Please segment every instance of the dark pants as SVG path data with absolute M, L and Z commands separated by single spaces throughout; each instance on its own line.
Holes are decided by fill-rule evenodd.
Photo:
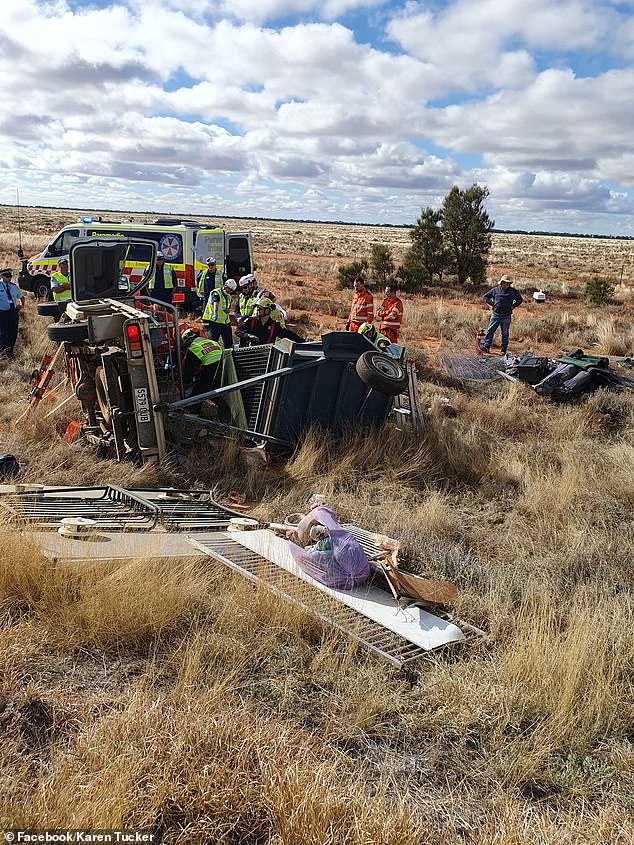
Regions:
M 206 366 L 202 366 L 196 379 L 193 383 L 185 387 L 185 396 L 188 398 L 200 395 L 208 392 L 219 386 L 218 380 L 221 374 L 221 362 L 215 362 Z M 191 406 L 187 410 L 195 413 L 198 406 Z
M 232 348 L 233 344 L 232 331 L 230 323 L 224 324 L 213 322 L 209 324 L 210 328 L 209 333 L 209 338 L 217 342 L 218 342 L 221 338 L 225 349 Z
M 4 310 L 0 311 L 0 354 L 11 355 L 17 339 L 19 316 L 17 309 Z
M 511 315 L 499 315 L 492 313 L 485 338 L 482 344 L 488 351 L 492 343 L 494 335 L 498 327 L 501 329 L 501 351 L 505 352 L 507 348 L 509 340 L 509 333 L 511 321 Z
M 156 288 L 149 291 L 149 296 L 154 299 L 158 300 L 167 304 L 172 305 L 172 289 L 156 289 Z

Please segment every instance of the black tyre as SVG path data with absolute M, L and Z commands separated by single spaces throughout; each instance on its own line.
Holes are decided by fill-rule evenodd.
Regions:
M 37 303 L 36 309 L 39 316 L 59 317 L 65 308 L 64 304 L 53 301 L 54 302 L 47 302 L 41 301 Z
M 83 341 L 88 339 L 88 322 L 81 322 L 79 323 L 66 323 L 52 324 L 47 327 L 47 335 L 50 340 L 57 343 L 66 342 L 75 343 Z
M 361 381 L 376 391 L 388 396 L 395 396 L 404 391 L 408 383 L 407 373 L 399 361 L 377 350 L 369 350 L 361 355 L 356 362 L 356 371 Z
M 33 286 L 33 292 L 36 299 L 44 301 L 51 300 L 52 294 L 50 287 L 50 279 L 46 276 L 38 276 L 34 279 Z

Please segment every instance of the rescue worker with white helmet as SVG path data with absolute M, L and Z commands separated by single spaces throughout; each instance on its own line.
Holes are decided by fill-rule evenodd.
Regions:
M 234 311 L 234 315 L 238 324 L 242 321 L 251 317 L 254 313 L 254 303 L 253 301 L 257 291 L 257 284 L 256 277 L 251 273 L 241 277 L 238 283 L 239 294 L 236 300 Z
M 67 257 L 62 257 L 58 259 L 58 268 L 51 276 L 50 285 L 54 301 L 59 302 L 70 300 L 72 296 L 71 289 L 71 283 L 69 271 L 69 263 Z
M 380 351 L 386 351 L 391 345 L 391 340 L 386 336 L 378 331 L 376 327 L 371 323 L 365 322 L 358 328 L 358 333 L 362 335 Z
M 201 337 L 191 328 L 185 328 L 181 334 L 181 344 L 184 352 L 183 371 L 183 385 L 187 397 L 200 395 L 213 389 L 214 384 L 219 381 L 223 351 L 221 345 L 213 340 Z
M 202 318 L 203 323 L 207 324 L 209 328 L 209 338 L 214 341 L 222 340 L 225 349 L 231 348 L 233 344 L 230 315 L 231 311 L 231 297 L 236 292 L 237 284 L 234 279 L 227 279 L 220 289 L 213 289 L 208 299 Z
M 274 343 L 277 338 L 287 338 L 298 343 L 304 343 L 305 339 L 270 318 L 273 304 L 269 298 L 262 297 L 255 304 L 256 315 L 246 319 L 239 324 L 236 330 L 236 334 L 239 339 L 241 347 L 249 345 L 253 345 Z

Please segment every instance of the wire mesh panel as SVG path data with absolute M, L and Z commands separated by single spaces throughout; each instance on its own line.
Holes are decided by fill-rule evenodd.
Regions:
M 427 653 L 425 650 L 340 602 L 257 553 L 238 543 L 226 534 L 220 533 L 216 537 L 189 538 L 193 545 L 210 556 L 253 581 L 260 583 L 281 597 L 348 635 L 393 665 L 401 667 L 406 663 Z
M 268 344 L 236 349 L 233 354 L 237 377 L 239 381 L 263 375 L 275 368 L 271 366 L 273 355 L 273 346 Z M 253 431 L 258 430 L 257 425 L 262 413 L 262 405 L 265 392 L 266 383 L 260 383 L 240 390 L 247 418 L 247 428 Z

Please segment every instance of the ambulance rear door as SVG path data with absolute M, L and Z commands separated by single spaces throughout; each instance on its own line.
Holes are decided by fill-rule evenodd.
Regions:
M 225 244 L 226 248 L 225 259 L 225 271 L 227 278 L 233 278 L 237 281 L 242 276 L 253 272 L 253 263 L 251 233 L 248 232 L 238 233 L 231 233 L 225 234 Z
M 225 256 L 225 231 L 219 228 L 217 229 L 203 229 L 197 230 L 194 251 L 194 267 L 196 280 L 200 273 L 205 271 L 207 267 L 206 261 L 209 256 L 214 256 L 219 270 L 224 274 Z

